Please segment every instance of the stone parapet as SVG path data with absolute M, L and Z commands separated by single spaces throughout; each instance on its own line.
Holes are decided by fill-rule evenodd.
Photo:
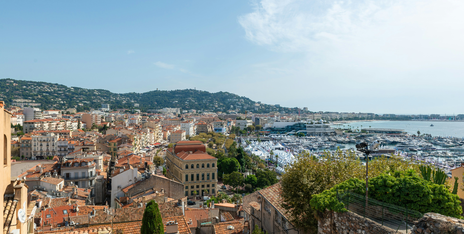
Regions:
M 430 234 L 449 233 L 464 234 L 464 220 L 459 219 L 435 213 L 426 213 L 415 225 L 413 228 L 412 233 L 417 234 Z

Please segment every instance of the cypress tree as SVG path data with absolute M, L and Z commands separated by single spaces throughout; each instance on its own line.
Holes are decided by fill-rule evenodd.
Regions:
M 151 200 L 147 205 L 145 209 L 142 221 L 141 234 L 164 234 L 164 228 L 161 215 L 159 209 L 158 204 L 153 200 Z

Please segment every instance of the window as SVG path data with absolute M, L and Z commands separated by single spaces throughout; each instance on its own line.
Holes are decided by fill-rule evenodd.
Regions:
M 215 173 L 212 173 L 212 180 L 215 180 Z
M 86 177 L 86 173 L 84 172 L 80 173 L 82 174 L 82 178 L 85 178 Z
M 214 188 L 216 186 L 213 184 L 211 184 L 211 187 Z
M 188 169 L 188 165 L 189 164 L 185 165 L 185 169 Z
M 215 194 L 215 189 L 212 189 L 212 194 Z
M 205 179 L 205 175 L 206 174 L 202 173 L 202 181 L 206 180 Z
M 211 185 L 207 184 L 207 188 L 211 187 L 209 186 Z
M 199 168 L 199 164 L 198 165 L 197 163 L 196 168 Z
M 199 187 L 199 185 L 196 185 L 197 190 Z
M 192 197 L 194 195 L 194 191 L 192 189 L 191 193 Z
M 188 196 L 188 191 L 185 191 L 185 196 Z
M 75 172 L 74 174 L 74 178 L 78 178 L 78 172 Z
M 212 163 L 212 168 L 216 167 L 215 166 L 215 163 Z
M 4 134 L 4 141 L 3 143 L 4 147 L 3 158 L 4 166 L 7 166 L 8 160 L 8 143 L 9 145 L 7 138 L 6 134 L 5 136 Z
M 210 173 L 207 173 L 207 180 L 210 180 Z
M 194 181 L 194 174 L 191 174 L 191 181 Z
M 209 162 L 207 165 L 207 168 L 211 167 L 210 166 Z
M 194 169 L 194 164 L 191 164 L 190 168 L 193 169 Z
M 70 179 L 70 173 L 66 173 L 66 179 Z
M 185 180 L 187 183 L 188 179 L 188 175 L 185 175 Z
M 185 189 L 188 189 L 188 186 L 186 186 Z
M 203 185 L 200 187 L 204 188 L 206 186 Z
M 206 165 L 202 164 L 202 168 L 206 167 L 204 166 Z
M 197 174 L 196 177 L 196 181 L 199 181 L 199 174 Z
M 191 189 L 194 189 L 194 186 L 191 186 Z

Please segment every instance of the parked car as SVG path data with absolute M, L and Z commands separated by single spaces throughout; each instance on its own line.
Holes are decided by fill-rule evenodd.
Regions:
M 196 203 L 194 201 L 188 200 L 187 203 L 189 205 L 195 205 Z
M 223 184 L 221 188 L 225 190 L 227 190 L 227 187 L 224 185 Z

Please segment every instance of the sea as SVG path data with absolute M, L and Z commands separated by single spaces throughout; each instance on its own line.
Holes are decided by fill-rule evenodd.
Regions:
M 341 127 L 344 128 L 358 129 L 367 128 L 379 128 L 400 129 L 410 134 L 417 134 L 418 130 L 422 134 L 431 134 L 432 136 L 453 137 L 464 138 L 464 122 L 452 122 L 430 121 L 362 121 L 360 122 L 350 122 L 342 124 L 333 125 L 332 127 L 337 128 Z

